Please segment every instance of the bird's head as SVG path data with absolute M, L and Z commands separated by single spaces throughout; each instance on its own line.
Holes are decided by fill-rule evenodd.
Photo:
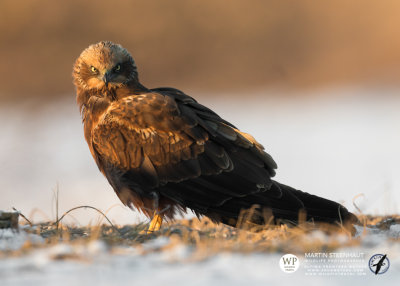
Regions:
M 74 83 L 77 88 L 84 91 L 95 90 L 99 90 L 104 88 L 116 88 L 126 85 L 132 81 L 138 81 L 138 76 L 137 69 L 134 60 L 127 50 L 120 45 L 107 41 L 103 41 L 96 44 L 91 45 L 82 52 L 74 64 L 73 73 Z

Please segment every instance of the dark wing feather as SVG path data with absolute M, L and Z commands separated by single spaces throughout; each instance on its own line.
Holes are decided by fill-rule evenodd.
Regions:
M 276 164 L 270 156 L 263 151 L 263 147 L 251 136 L 236 129 L 233 125 L 219 117 L 216 113 L 198 103 L 194 99 L 175 89 L 159 88 L 145 94 L 129 96 L 112 103 L 93 130 L 93 148 L 98 155 L 101 168 L 115 189 L 128 188 L 144 196 L 155 192 L 174 201 L 182 206 L 191 208 L 204 215 L 210 207 L 219 206 L 232 199 L 242 197 L 252 193 L 268 191 L 272 183 L 270 179 L 275 173 Z M 283 194 L 278 190 L 265 195 L 278 198 Z

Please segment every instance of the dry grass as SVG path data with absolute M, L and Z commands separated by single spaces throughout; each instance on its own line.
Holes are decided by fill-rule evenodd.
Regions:
M 364 235 L 354 238 L 346 228 L 340 226 L 316 225 L 309 223 L 303 223 L 298 226 L 292 227 L 286 225 L 257 227 L 249 225 L 242 225 L 242 230 L 221 224 L 215 224 L 206 218 L 200 219 L 184 219 L 164 224 L 160 231 L 150 234 L 140 233 L 147 228 L 148 224 L 127 225 L 123 226 L 103 225 L 97 225 L 82 227 L 77 227 L 54 222 L 42 223 L 26 228 L 28 232 L 34 233 L 44 238 L 45 243 L 33 246 L 29 241 L 18 251 L 3 252 L 2 256 L 21 255 L 28 253 L 34 249 L 55 246 L 61 242 L 73 245 L 88 245 L 94 241 L 101 240 L 112 250 L 121 247 L 132 247 L 144 254 L 151 252 L 167 251 L 182 245 L 191 249 L 190 259 L 201 260 L 222 252 L 249 253 L 277 253 L 331 252 L 339 248 L 355 246 L 360 245 Z M 388 231 L 391 225 L 400 223 L 400 216 L 359 216 L 360 220 L 366 226 Z M 169 242 L 160 246 L 149 248 L 145 246 L 160 237 L 167 237 Z
M 159 231 L 151 234 L 142 234 L 148 228 L 148 224 L 144 223 L 133 225 L 115 226 L 101 210 L 91 206 L 78 206 L 71 209 L 59 216 L 58 204 L 58 189 L 54 193 L 54 200 L 56 215 L 55 221 L 34 224 L 27 217 L 19 213 L 26 226 L 20 225 L 26 232 L 38 235 L 44 239 L 44 243 L 33 245 L 29 240 L 18 251 L 7 251 L 0 253 L 0 257 L 24 255 L 35 249 L 55 246 L 60 243 L 65 243 L 74 246 L 86 246 L 95 241 L 103 241 L 111 251 L 123 247 L 132 247 L 144 254 L 151 252 L 167 251 L 179 246 L 184 246 L 191 249 L 190 259 L 201 260 L 221 252 L 250 253 L 294 253 L 317 252 L 331 252 L 339 248 L 357 246 L 361 244 L 363 239 L 367 234 L 365 230 L 360 236 L 354 237 L 354 230 L 352 226 L 317 224 L 306 222 L 299 217 L 300 224 L 296 226 L 287 224 L 258 226 L 248 222 L 253 214 L 252 209 L 242 213 L 238 223 L 239 228 L 214 223 L 207 218 L 197 219 L 183 219 L 172 222 L 166 222 Z M 79 227 L 63 223 L 64 218 L 80 208 L 91 208 L 104 217 L 108 224 L 101 224 Z M 393 224 L 400 224 L 400 215 L 384 216 L 361 215 L 357 216 L 364 229 L 371 228 L 387 232 Z M 163 238 L 168 238 L 168 243 L 155 247 L 147 247 L 154 239 Z M 400 242 L 400 238 L 392 239 L 393 242 Z M 62 259 L 65 257 L 57 257 L 55 259 Z M 84 258 L 81 256 L 72 258 Z

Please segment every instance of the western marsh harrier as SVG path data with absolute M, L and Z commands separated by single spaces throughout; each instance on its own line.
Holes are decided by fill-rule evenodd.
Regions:
M 129 52 L 121 46 L 108 41 L 104 41 L 90 46 L 81 53 L 74 66 L 73 75 L 77 93 L 77 102 L 81 111 L 84 125 L 84 135 L 90 150 L 100 170 L 105 176 L 122 202 L 129 207 L 135 207 L 152 219 L 149 231 L 159 230 L 163 218 L 172 219 L 176 213 L 180 213 L 190 209 L 198 216 L 206 216 L 217 222 L 235 226 L 242 210 L 253 208 L 254 212 L 249 221 L 256 224 L 288 222 L 297 223 L 300 211 L 306 220 L 331 223 L 357 220 L 355 216 L 338 203 L 294 189 L 270 179 L 275 175 L 276 163 L 269 154 L 264 151 L 264 147 L 250 135 L 241 131 L 209 109 L 181 91 L 173 88 L 160 88 L 148 89 L 139 82 L 137 67 Z

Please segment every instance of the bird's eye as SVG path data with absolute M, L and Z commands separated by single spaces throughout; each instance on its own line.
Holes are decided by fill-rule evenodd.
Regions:
M 121 67 L 119 64 L 115 66 L 114 70 L 115 72 L 119 72 L 121 68 Z
M 92 73 L 96 74 L 98 72 L 97 68 L 96 68 L 93 66 L 91 66 L 91 69 Z

